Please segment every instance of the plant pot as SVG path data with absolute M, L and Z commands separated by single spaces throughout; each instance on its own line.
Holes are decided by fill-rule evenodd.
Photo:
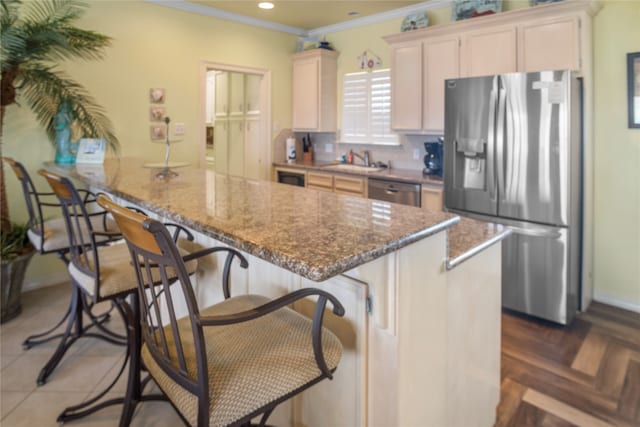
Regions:
M 0 323 L 4 323 L 18 316 L 21 312 L 21 295 L 24 276 L 29 262 L 35 253 L 35 249 L 30 252 L 19 256 L 9 261 L 1 260 L 1 293 L 0 297 L 1 301 L 1 306 Z

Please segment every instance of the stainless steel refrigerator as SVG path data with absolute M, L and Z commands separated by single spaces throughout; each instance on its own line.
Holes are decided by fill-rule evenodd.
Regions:
M 534 73 L 516 73 L 484 77 L 453 79 L 445 81 L 444 196 L 446 209 L 459 213 L 512 227 L 514 233 L 503 243 L 502 266 L 502 297 L 503 307 L 563 324 L 569 323 L 579 308 L 581 285 L 581 214 L 582 194 L 581 83 L 571 71 L 547 71 Z

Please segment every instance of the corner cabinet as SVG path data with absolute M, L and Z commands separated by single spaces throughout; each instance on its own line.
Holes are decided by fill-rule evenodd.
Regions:
M 318 132 L 335 132 L 337 128 L 337 120 L 336 116 L 337 106 L 337 52 L 325 49 L 313 49 L 292 55 L 292 97 L 292 127 L 293 131 Z
M 391 128 L 399 132 L 421 134 L 444 133 L 444 81 L 449 78 L 481 76 L 513 72 L 526 72 L 564 69 L 573 70 L 586 79 L 590 78 L 591 68 L 591 18 L 597 11 L 600 5 L 595 1 L 554 3 L 434 26 L 384 37 L 391 50 Z

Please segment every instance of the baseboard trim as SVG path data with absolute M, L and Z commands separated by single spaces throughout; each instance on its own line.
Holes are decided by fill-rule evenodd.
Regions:
M 594 300 L 599 302 L 605 304 L 613 306 L 635 312 L 640 313 L 640 304 L 631 302 L 627 300 L 621 299 L 617 297 L 612 296 L 606 293 L 598 291 L 594 291 Z
M 39 278 L 35 280 L 26 281 L 23 283 L 22 292 L 26 292 L 46 287 L 60 284 L 64 282 L 69 282 L 69 277 L 66 270 L 60 272 L 49 275 L 45 278 Z

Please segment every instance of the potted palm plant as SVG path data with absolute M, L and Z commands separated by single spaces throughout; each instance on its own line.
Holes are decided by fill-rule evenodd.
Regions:
M 111 38 L 92 31 L 78 28 L 73 24 L 86 12 L 87 4 L 74 0 L 49 0 L 41 1 L 0 0 L 0 61 L 1 69 L 0 92 L 0 158 L 2 154 L 2 138 L 6 108 L 17 105 L 18 98 L 21 105 L 29 107 L 45 130 L 51 143 L 55 141 L 54 117 L 63 102 L 73 118 L 73 126 L 81 136 L 92 138 L 105 138 L 113 151 L 118 152 L 118 142 L 111 123 L 104 111 L 83 87 L 56 66 L 58 61 L 73 59 L 94 60 L 103 58 L 105 50 L 110 44 Z M 4 171 L 4 162 L 0 161 L 0 229 L 2 252 L 2 293 L 4 298 L 6 287 L 22 288 L 22 277 L 6 279 L 3 271 L 25 271 L 26 265 L 19 267 L 12 264 L 19 261 L 26 263 L 31 257 L 13 256 L 24 251 L 26 229 L 10 222 Z M 6 281 L 19 279 L 19 283 L 3 283 Z M 7 295 L 17 293 L 6 291 Z

